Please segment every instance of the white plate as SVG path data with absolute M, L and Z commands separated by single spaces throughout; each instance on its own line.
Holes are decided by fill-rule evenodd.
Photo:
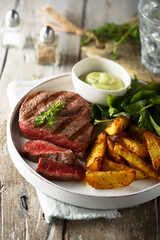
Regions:
M 157 180 L 151 179 L 139 180 L 135 181 L 126 187 L 113 189 L 109 190 L 98 190 L 91 187 L 85 182 L 71 182 L 50 181 L 44 178 L 35 171 L 36 164 L 26 160 L 21 157 L 18 151 L 20 150 L 25 141 L 25 139 L 21 136 L 18 125 L 18 119 L 19 109 L 21 104 L 26 96 L 33 92 L 42 90 L 46 90 L 61 91 L 59 90 L 75 91 L 72 82 L 71 77 L 71 73 L 56 76 L 52 78 L 51 77 L 28 92 L 18 103 L 11 114 L 8 124 L 7 132 L 8 138 L 8 146 L 9 152 L 14 164 L 19 171 L 26 180 L 35 187 L 44 193 L 54 198 L 63 202 L 82 207 L 90 208 L 95 209 L 105 209 L 124 208 L 134 206 L 146 202 L 155 198 L 160 195 L 160 184 Z

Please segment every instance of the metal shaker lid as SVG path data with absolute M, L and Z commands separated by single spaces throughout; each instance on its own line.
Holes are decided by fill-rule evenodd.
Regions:
M 16 10 L 12 9 L 13 10 L 10 10 L 6 13 L 5 18 L 5 22 L 6 26 L 10 27 L 14 27 L 18 26 L 20 22 L 20 18 L 18 12 Z
M 48 26 L 46 26 L 42 28 L 40 32 L 40 42 L 45 43 L 52 43 L 54 40 L 55 39 L 55 35 L 54 30 L 50 27 Z

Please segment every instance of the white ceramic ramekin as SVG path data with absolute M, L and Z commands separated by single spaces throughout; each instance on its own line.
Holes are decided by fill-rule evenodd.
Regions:
M 130 76 L 126 70 L 119 64 L 111 60 L 99 57 L 93 57 L 89 58 L 86 58 L 78 62 L 73 66 L 72 71 L 72 79 L 74 87 L 77 92 L 82 97 L 88 101 L 92 103 L 96 103 L 101 105 L 106 106 L 107 102 L 107 98 L 108 94 L 117 95 L 115 96 L 120 96 L 124 94 L 131 83 L 131 79 Z M 124 88 L 123 88 L 119 90 L 105 90 L 96 88 L 86 83 L 79 79 L 80 76 L 87 73 L 92 72 L 97 72 L 95 71 L 103 72 L 107 72 L 116 76 L 120 78 L 124 83 Z

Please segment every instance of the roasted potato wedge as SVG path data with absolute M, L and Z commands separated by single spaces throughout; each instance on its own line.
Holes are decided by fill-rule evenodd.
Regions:
M 130 137 L 129 133 L 125 131 L 122 132 L 118 134 L 117 133 L 117 137 Z
M 91 150 L 91 152 L 87 159 L 86 168 L 90 170 L 94 170 L 96 171 L 100 170 L 101 166 L 101 162 L 105 153 L 106 149 L 107 141 L 107 137 L 105 132 L 103 132 L 99 134 L 96 139 Z
M 144 130 L 138 129 L 137 130 L 137 125 L 133 124 L 129 127 L 129 132 L 128 130 L 129 134 L 133 137 L 132 138 L 142 143 L 145 143 Z
M 105 157 L 105 160 L 104 158 L 103 163 L 101 167 L 101 171 L 119 171 L 126 170 L 130 170 L 133 169 L 123 164 L 119 164 L 110 160 L 108 159 L 110 158 Z M 135 169 L 132 170 L 135 170 L 136 174 L 136 178 L 134 179 L 139 180 L 143 179 L 148 178 L 148 175 L 147 175 L 140 171 Z
M 148 175 L 136 169 L 135 168 L 136 174 L 136 180 L 141 180 L 145 179 L 149 177 Z
M 142 158 L 146 158 L 148 156 L 148 152 L 145 146 L 139 142 L 133 139 L 124 137 L 118 137 L 115 139 L 115 143 L 116 142 L 120 144 L 124 147 L 135 153 L 140 157 Z
M 107 138 L 107 142 L 106 153 L 110 158 L 116 162 L 120 163 L 125 164 L 125 162 L 122 158 L 122 157 L 116 154 L 114 150 L 115 142 L 111 139 L 108 137 Z
M 105 128 L 106 133 L 111 136 L 118 134 L 126 129 L 130 123 L 130 120 L 124 117 L 119 116 L 119 118 L 118 116 L 115 120 L 114 118 L 114 121 Z
M 141 158 L 134 153 L 129 150 L 125 148 L 121 145 L 117 143 L 116 143 L 114 148 L 115 152 L 121 156 L 129 163 L 134 166 L 134 167 L 140 171 L 141 171 L 149 176 L 149 177 L 160 180 L 160 175 L 153 169 L 151 165 L 150 165 Z
M 86 179 L 89 185 L 97 189 L 110 189 L 115 188 L 128 186 L 135 178 L 136 174 L 134 170 L 125 170 L 123 171 L 106 171 L 108 172 L 100 171 L 87 171 L 86 174 Z
M 158 170 L 158 169 L 160 166 L 160 137 L 159 137 L 156 135 L 150 132 L 145 131 L 144 134 L 146 141 L 148 150 L 152 163 L 153 169 Z

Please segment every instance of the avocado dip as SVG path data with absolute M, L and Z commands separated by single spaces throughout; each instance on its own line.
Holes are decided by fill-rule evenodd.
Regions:
M 91 73 L 84 74 L 81 76 L 80 77 L 81 80 L 90 85 L 97 88 L 105 90 L 118 90 L 124 88 L 124 84 L 122 80 L 118 77 L 113 75 L 106 72 L 89 72 Z

